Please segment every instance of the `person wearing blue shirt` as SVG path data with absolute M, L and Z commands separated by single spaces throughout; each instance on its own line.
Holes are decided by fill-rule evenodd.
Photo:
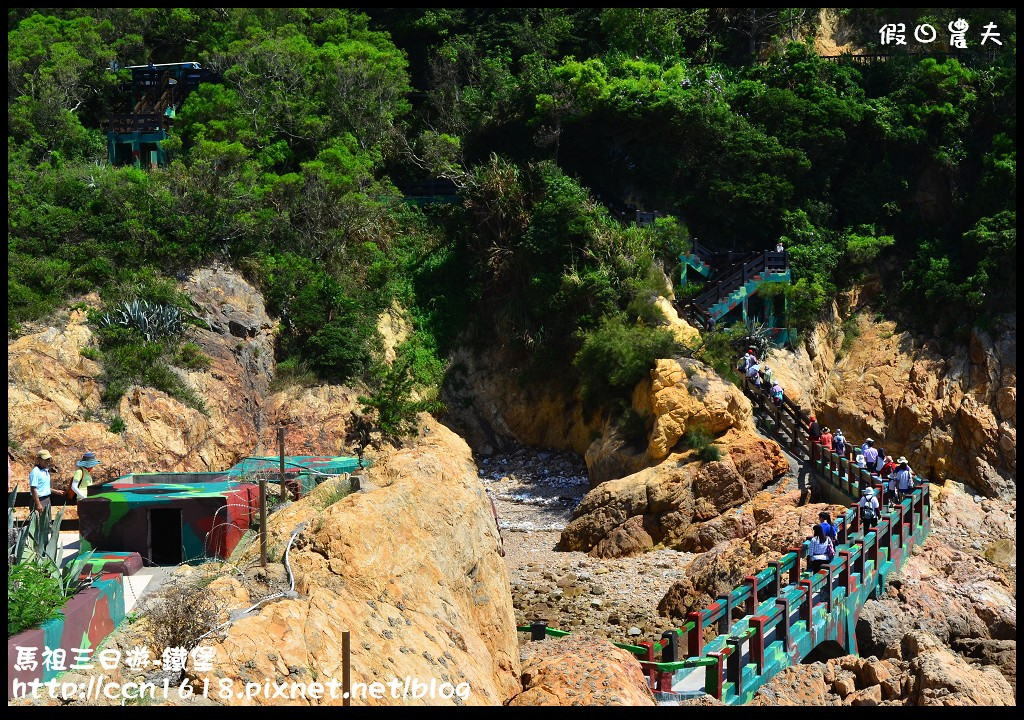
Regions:
M 50 503 L 51 487 L 50 470 L 52 463 L 52 458 L 49 452 L 42 449 L 38 454 L 37 462 L 30 472 L 29 482 L 33 503 L 33 509 L 41 515 L 45 512 L 49 518 L 50 512 Z
M 837 534 L 838 532 L 838 527 L 832 520 L 829 512 L 823 511 L 819 513 L 819 523 L 825 536 L 832 539 L 833 543 L 838 542 Z

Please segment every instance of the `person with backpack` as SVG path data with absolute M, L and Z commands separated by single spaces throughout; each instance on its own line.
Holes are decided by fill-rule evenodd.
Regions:
M 770 367 L 769 367 L 766 362 L 763 366 L 762 372 L 763 386 L 770 388 L 774 385 L 775 381 L 774 374 Z
M 914 484 L 913 478 L 913 474 L 908 465 L 907 460 L 903 455 L 897 460 L 898 466 L 891 476 L 896 485 L 897 503 L 912 493 Z
M 810 571 L 812 575 L 820 570 L 822 566 L 829 562 L 835 556 L 835 549 L 832 539 L 826 536 L 823 528 L 819 523 L 813 526 L 813 533 L 808 548 L 808 555 L 810 563 Z
M 780 384 L 776 381 L 771 387 L 771 398 L 777 409 L 781 407 L 783 403 L 784 391 Z
M 754 364 L 749 366 L 746 372 L 746 376 L 756 388 L 761 388 L 762 385 L 760 374 L 760 365 Z
M 863 530 L 865 534 L 868 530 L 877 526 L 879 514 L 879 503 L 875 495 L 875 490 L 871 487 L 864 487 L 858 504 L 860 511 Z
M 834 452 L 841 457 L 846 458 L 846 441 L 841 430 L 837 428 L 833 437 L 833 452 Z

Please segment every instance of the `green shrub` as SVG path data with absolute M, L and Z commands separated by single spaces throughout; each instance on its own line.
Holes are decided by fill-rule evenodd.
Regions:
M 861 330 L 855 314 L 845 320 L 841 325 L 841 329 L 843 333 L 843 338 L 841 347 L 841 351 L 844 355 L 849 352 L 857 338 L 861 336 Z
M 685 305 L 686 303 L 702 294 L 707 289 L 706 282 L 695 280 L 689 280 L 685 286 L 677 287 L 675 290 L 676 301 L 681 305 Z
M 80 351 L 81 356 L 94 361 L 101 361 L 102 355 L 97 348 L 84 347 Z
M 9 637 L 60 615 L 60 609 L 66 601 L 60 580 L 54 577 L 40 562 L 28 561 L 16 564 L 9 568 L 8 579 L 8 633 Z
M 702 461 L 709 462 L 717 461 L 721 459 L 721 452 L 719 448 L 713 444 L 714 439 L 711 435 L 705 428 L 699 426 L 690 429 L 684 434 L 683 439 L 685 445 L 696 452 Z
M 412 355 L 399 352 L 392 366 L 380 365 L 375 373 L 375 391 L 369 396 L 361 396 L 359 400 L 365 413 L 374 412 L 376 424 L 385 436 L 396 439 L 409 436 L 415 433 L 417 429 L 416 415 L 420 412 L 438 412 L 444 408 L 440 402 L 431 398 L 413 399 L 414 388 L 416 384 L 412 369 Z
M 114 407 L 131 386 L 136 385 L 154 388 L 205 414 L 206 410 L 203 400 L 169 367 L 168 358 L 174 356 L 175 351 L 173 343 L 147 340 L 134 328 L 115 324 L 102 327 L 98 332 L 104 352 L 104 372 L 101 379 L 104 385 L 100 398 L 109 407 Z
M 741 323 L 737 323 L 732 326 L 724 329 L 717 327 L 713 330 L 703 335 L 703 343 L 694 354 L 694 357 L 712 368 L 725 379 L 739 386 L 742 386 L 742 379 L 736 370 L 736 363 L 745 349 L 743 345 L 747 336 L 747 330 Z
M 195 370 L 204 370 L 209 368 L 212 362 L 211 358 L 202 352 L 201 348 L 196 344 L 192 342 L 186 342 L 181 345 L 176 352 L 174 362 L 180 367 Z
M 294 386 L 307 387 L 316 384 L 317 378 L 308 365 L 297 357 L 292 357 L 281 361 L 277 364 L 275 376 L 270 385 L 270 391 L 275 392 Z
M 573 361 L 579 373 L 582 397 L 589 410 L 617 397 L 627 395 L 654 365 L 656 359 L 672 357 L 678 350 L 678 345 L 673 335 L 668 330 L 628 324 L 620 314 L 605 319 L 597 329 L 584 335 L 583 345 Z
M 719 461 L 722 455 L 720 450 L 717 446 L 709 445 L 699 450 L 698 454 L 702 461 L 707 462 L 712 462 Z
M 649 415 L 645 416 L 639 413 L 630 406 L 626 406 L 620 413 L 616 423 L 624 439 L 633 446 L 639 449 L 646 445 L 647 439 L 647 434 L 651 419 Z
M 119 434 L 125 431 L 126 428 L 124 420 L 119 416 L 115 416 L 108 425 L 108 431 L 115 434 Z

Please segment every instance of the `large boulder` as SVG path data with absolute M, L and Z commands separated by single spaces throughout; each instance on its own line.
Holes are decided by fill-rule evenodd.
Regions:
M 656 703 L 636 660 L 630 653 L 613 645 L 608 640 L 573 634 L 561 639 L 537 644 L 530 657 L 523 664 L 523 692 L 512 699 L 509 705 L 516 706 L 550 705 L 555 706 L 597 706 L 620 705 L 652 706 Z
M 901 705 L 911 706 L 934 705 L 970 706 L 975 705 L 1015 705 L 1012 687 L 994 667 L 972 665 L 943 646 L 939 640 L 925 631 L 915 630 L 901 638 L 904 659 L 879 659 L 875 657 L 846 656 L 822 662 L 794 665 L 778 673 L 755 693 L 751 706 L 844 705 L 850 706 Z
M 913 705 L 991 705 L 1010 706 L 1015 705 L 1014 693 L 1009 683 L 994 666 L 973 666 L 941 644 L 935 637 L 924 631 L 915 631 L 905 636 L 902 643 L 904 658 L 911 660 L 909 671 L 912 681 L 909 700 Z
M 508 576 L 499 551 L 499 538 L 489 502 L 477 475 L 467 444 L 449 430 L 424 416 L 425 435 L 413 446 L 386 458 L 368 472 L 372 491 L 355 493 L 322 508 L 333 497 L 316 494 L 274 514 L 270 527 L 270 546 L 276 557 L 294 531 L 301 528 L 289 555 L 298 597 L 273 602 L 231 625 L 222 639 L 214 644 L 216 659 L 211 684 L 230 677 L 237 685 L 253 678 L 303 681 L 341 679 L 341 630 L 352 632 L 352 682 L 365 683 L 409 676 L 424 682 L 470 683 L 471 691 L 466 704 L 502 704 L 520 692 L 520 666 Z M 360 700 L 369 704 L 462 704 L 461 698 L 392 698 L 389 690 L 383 698 Z M 272 704 L 272 700 L 258 696 L 248 701 L 234 699 L 229 702 Z M 341 704 L 341 697 L 323 700 L 324 704 Z
M 719 461 L 700 462 L 692 451 L 670 455 L 664 462 L 631 475 L 602 483 L 589 492 L 574 512 L 573 519 L 563 532 L 559 547 L 566 550 L 584 550 L 600 557 L 615 557 L 637 553 L 659 546 L 685 550 L 698 549 L 691 525 L 713 519 L 725 510 L 749 501 L 759 490 L 788 469 L 788 464 L 775 442 L 732 430 L 715 444 L 725 449 Z
M 632 408 L 640 417 L 649 419 L 650 427 L 643 446 L 639 448 L 625 441 L 611 418 L 603 426 L 601 434 L 587 449 L 585 456 L 592 485 L 633 473 L 665 461 L 678 447 L 685 434 L 691 430 L 701 430 L 713 436 L 721 435 L 730 429 L 753 435 L 754 430 L 751 404 L 737 387 L 725 381 L 710 368 L 691 358 L 658 359 L 649 376 L 638 383 L 632 394 Z

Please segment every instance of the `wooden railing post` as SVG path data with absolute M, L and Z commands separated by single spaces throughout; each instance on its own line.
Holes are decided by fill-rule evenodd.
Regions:
M 853 582 L 852 578 L 853 574 L 853 568 L 852 551 L 848 550 L 841 550 L 838 554 L 843 560 L 843 565 L 839 579 L 839 583 L 844 589 L 845 595 L 848 599 L 852 592 Z
M 791 584 L 797 584 L 800 579 L 800 574 L 802 562 L 802 545 L 788 549 L 790 552 L 794 552 L 796 556 L 794 563 L 790 569 L 790 573 L 789 580 Z
M 779 638 L 783 643 L 783 647 L 788 654 L 790 643 L 790 636 L 791 614 L 790 601 L 788 597 L 776 597 L 776 604 L 782 608 L 782 617 L 778 626 L 777 634 Z
M 716 600 L 724 612 L 718 621 L 718 634 L 727 634 L 731 626 L 733 605 L 731 592 L 718 596 Z
M 780 592 L 782 587 L 781 572 L 781 561 L 769 561 L 769 567 L 773 568 L 773 580 L 768 589 L 770 596 L 777 596 Z
M 742 692 L 742 647 L 743 639 L 731 637 L 726 640 L 727 645 L 731 650 L 727 660 L 727 680 L 732 683 L 737 696 L 740 696 Z
M 698 611 L 694 611 L 687 614 L 686 618 L 687 622 L 692 622 L 694 626 L 693 630 L 689 633 L 688 644 L 688 657 L 702 657 L 704 649 L 704 629 L 702 612 Z
M 833 603 L 833 577 L 834 569 L 831 561 L 826 564 L 826 604 L 827 612 L 831 614 Z
M 741 584 L 750 586 L 750 594 L 747 600 L 745 609 L 746 615 L 752 615 L 756 612 L 757 604 L 758 587 L 759 581 L 755 574 L 744 578 L 743 583 Z
M 756 667 L 757 674 L 759 675 L 764 672 L 765 658 L 765 625 L 767 618 L 763 616 L 755 616 L 750 619 L 750 625 L 755 631 L 754 635 L 750 638 L 750 656 Z

